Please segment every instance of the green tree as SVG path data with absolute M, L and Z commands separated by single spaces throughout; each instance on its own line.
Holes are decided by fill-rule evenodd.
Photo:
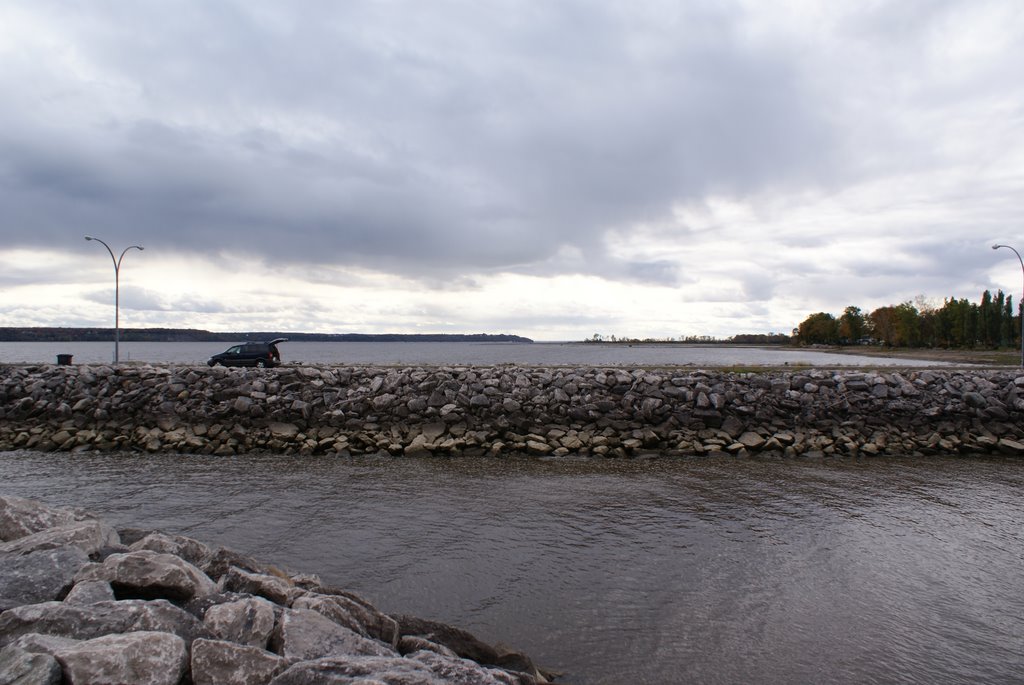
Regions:
M 895 346 L 916 347 L 921 344 L 920 329 L 920 315 L 918 309 L 908 301 L 895 307 L 896 319 L 896 335 Z
M 850 344 L 855 344 L 867 334 L 868 324 L 866 319 L 860 308 L 852 305 L 846 307 L 838 322 L 838 336 L 841 341 L 845 341 Z
M 998 327 L 998 322 L 993 322 L 993 300 L 989 290 L 984 290 L 978 312 L 980 340 L 985 346 L 993 346 L 993 332 L 994 324 Z
M 868 316 L 871 332 L 874 338 L 888 346 L 894 346 L 896 338 L 896 314 L 895 307 L 890 305 L 873 310 Z
M 992 340 L 992 344 L 996 346 L 1001 346 L 1005 344 L 1004 318 L 1005 302 L 1005 295 L 1002 290 L 998 290 L 996 295 L 992 303 L 992 312 L 990 328 L 990 336 Z
M 797 337 L 802 344 L 835 344 L 838 340 L 838 323 L 832 314 L 820 312 L 811 315 L 800 324 L 797 330 Z
M 1013 300 L 1012 295 L 1008 295 L 1005 299 L 1002 320 L 1002 328 L 1001 333 L 1002 345 L 1011 347 L 1014 346 L 1019 328 L 1015 323 L 1015 318 L 1013 314 Z

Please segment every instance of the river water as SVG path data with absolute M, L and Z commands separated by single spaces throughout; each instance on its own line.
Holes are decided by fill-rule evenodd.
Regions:
M 877 366 L 943 366 L 934 362 L 834 354 L 815 349 L 773 347 L 661 344 L 505 343 L 371 342 L 288 342 L 279 345 L 284 363 L 360 365 L 482 365 L 515 364 L 530 366 L 663 366 L 807 365 L 829 367 L 858 365 Z M 110 363 L 113 358 L 113 344 L 96 342 L 44 343 L 7 343 L 0 343 L 0 363 L 54 363 L 58 354 L 71 354 L 75 363 Z M 203 364 L 213 355 L 226 349 L 229 344 L 215 342 L 153 343 L 132 342 L 120 344 L 119 354 L 121 361 L 194 365 Z
M 717 459 L 483 459 L 305 458 L 259 455 L 232 458 L 0 452 L 1 492 L 99 511 L 114 523 L 165 529 L 223 545 L 354 590 L 386 610 L 456 623 L 486 640 L 518 646 L 546 667 L 567 671 L 561 682 L 582 684 L 669 683 L 1024 683 L 1024 461 L 1004 459 L 839 460 L 818 462 Z

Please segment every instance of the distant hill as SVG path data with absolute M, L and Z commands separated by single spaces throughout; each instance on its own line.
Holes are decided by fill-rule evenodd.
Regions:
M 294 341 L 377 342 L 500 342 L 533 343 L 531 339 L 516 335 L 504 334 L 342 334 L 271 332 L 214 332 L 198 329 L 148 328 L 129 328 L 120 330 L 120 339 L 124 342 L 236 342 L 248 340 L 268 340 L 281 337 Z M 0 327 L 0 342 L 70 342 L 111 341 L 114 337 L 114 329 L 105 328 L 37 327 L 22 328 L 12 327 Z

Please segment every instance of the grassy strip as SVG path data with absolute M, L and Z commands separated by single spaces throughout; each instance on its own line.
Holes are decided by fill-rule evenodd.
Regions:
M 990 366 L 1019 366 L 1021 361 L 1020 353 L 1016 350 L 973 350 L 875 347 L 863 346 L 837 346 L 821 349 L 821 351 L 839 354 L 887 358 L 909 359 L 942 362 L 954 364 L 974 364 Z

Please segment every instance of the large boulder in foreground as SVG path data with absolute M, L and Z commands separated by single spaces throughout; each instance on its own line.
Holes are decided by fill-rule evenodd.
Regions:
M 47 550 L 41 550 L 22 555 L 0 555 L 0 612 L 19 606 L 61 599 L 71 589 L 76 573 L 90 561 L 86 553 L 78 547 L 69 546 Z
M 392 618 L 365 602 L 344 594 L 325 594 L 309 592 L 294 601 L 291 607 L 297 609 L 308 609 L 316 611 L 337 623 L 361 634 L 387 643 L 393 648 L 397 648 L 400 635 L 398 623 Z
M 101 521 L 91 520 L 83 521 L 75 521 L 26 535 L 0 544 L 0 554 L 27 554 L 37 551 L 53 549 L 69 546 L 79 547 L 89 555 L 94 556 L 108 550 L 120 549 L 120 540 L 116 530 Z
M 380 642 L 366 638 L 353 631 L 334 622 L 315 611 L 302 609 L 287 609 L 282 612 L 270 641 L 272 650 L 284 657 L 299 660 L 307 660 L 336 655 L 398 656 L 396 652 Z
M 178 685 L 187 667 L 186 644 L 179 636 L 161 632 L 141 631 L 131 633 L 110 635 L 88 640 L 78 640 L 40 635 L 25 635 L 16 642 L 16 646 L 26 651 L 50 654 L 60 664 L 66 682 L 95 684 L 136 683 L 150 685 Z
M 203 620 L 204 624 L 211 634 L 221 640 L 226 640 L 237 644 L 265 649 L 275 626 L 275 605 L 261 597 L 244 597 L 236 601 L 227 602 L 213 606 L 206 610 Z
M 48 654 L 38 654 L 27 651 L 13 645 L 9 645 L 0 650 L 0 683 L 12 685 L 62 685 L 62 669 L 54 657 Z
M 119 598 L 164 598 L 176 601 L 184 601 L 217 593 L 217 586 L 203 571 L 178 556 L 143 549 L 126 553 L 111 554 L 101 563 L 83 569 L 77 576 L 78 581 L 107 581 Z
M 227 641 L 199 639 L 192 644 L 191 667 L 194 685 L 265 685 L 271 681 L 273 677 L 287 668 L 289 661 L 271 652 L 252 646 L 242 645 Z
M 157 531 L 147 534 L 142 538 L 131 543 L 129 547 L 131 551 L 147 550 L 167 554 L 171 554 L 181 558 L 200 568 L 211 557 L 213 552 L 208 546 L 201 542 L 189 537 L 164 533 Z
M 0 646 L 4 646 L 23 635 L 34 633 L 84 640 L 114 634 L 144 631 L 176 634 L 190 644 L 194 639 L 207 636 L 207 631 L 197 618 L 164 599 L 151 601 L 129 600 L 96 603 L 89 605 L 77 605 L 60 602 L 47 602 L 19 607 L 0 613 Z
M 59 507 L 51 507 L 39 502 L 14 496 L 0 496 L 0 541 L 10 541 L 42 531 L 95 517 L 85 510 Z

